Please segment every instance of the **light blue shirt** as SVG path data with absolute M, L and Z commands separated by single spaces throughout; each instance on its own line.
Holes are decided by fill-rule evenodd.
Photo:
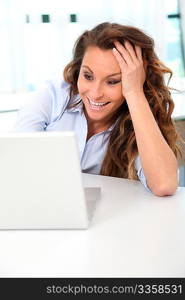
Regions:
M 101 166 L 107 149 L 110 132 L 113 129 L 114 125 L 107 130 L 94 135 L 86 141 L 88 128 L 87 127 L 87 121 L 83 111 L 83 102 L 79 103 L 76 107 L 70 108 L 68 106 L 79 101 L 81 99 L 79 94 L 70 98 L 69 91 L 70 93 L 70 85 L 64 81 L 48 81 L 45 85 L 36 92 L 33 92 L 19 111 L 15 129 L 19 131 L 74 131 L 77 137 L 77 141 L 79 149 L 81 166 L 82 172 L 93 174 L 100 174 Z M 139 180 L 143 183 L 147 190 L 149 190 L 141 164 L 139 155 L 135 161 L 135 166 Z

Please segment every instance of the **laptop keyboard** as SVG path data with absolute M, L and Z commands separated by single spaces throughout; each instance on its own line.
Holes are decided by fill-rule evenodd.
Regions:
M 96 206 L 98 200 L 100 200 L 101 188 L 97 187 L 89 187 L 87 188 L 88 187 L 84 188 L 85 192 L 86 204 L 87 205 L 88 219 L 91 220 L 94 214 L 94 213 Z

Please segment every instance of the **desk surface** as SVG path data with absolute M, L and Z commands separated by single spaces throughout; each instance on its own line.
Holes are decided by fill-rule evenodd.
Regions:
M 140 182 L 116 178 L 95 175 L 83 174 L 83 178 L 85 186 L 101 186 L 102 190 L 102 197 L 98 204 L 92 223 L 88 230 L 30 230 L 0 231 L 0 277 L 185 277 L 185 188 L 179 188 L 174 196 L 164 197 L 157 197 L 153 195 L 144 188 Z

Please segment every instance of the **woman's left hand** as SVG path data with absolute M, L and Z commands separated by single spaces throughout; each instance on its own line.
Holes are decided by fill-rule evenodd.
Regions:
M 127 41 L 125 42 L 125 46 L 124 46 L 120 43 L 117 41 L 114 42 L 116 48 L 113 49 L 113 52 L 119 64 L 121 70 L 122 76 L 122 90 L 124 98 L 127 100 L 128 96 L 133 93 L 138 93 L 142 92 L 143 94 L 143 86 L 146 77 L 145 72 L 142 56 L 142 51 L 140 47 L 136 45 L 134 51 L 134 49 L 131 44 Z

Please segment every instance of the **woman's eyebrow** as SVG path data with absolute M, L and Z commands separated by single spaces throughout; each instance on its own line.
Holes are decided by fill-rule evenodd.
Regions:
M 121 75 L 121 72 L 117 72 L 119 73 L 114 73 L 107 76 L 106 77 L 106 78 L 116 75 Z M 92 74 L 93 72 L 88 66 L 84 65 L 83 64 L 82 68 L 87 68 Z

